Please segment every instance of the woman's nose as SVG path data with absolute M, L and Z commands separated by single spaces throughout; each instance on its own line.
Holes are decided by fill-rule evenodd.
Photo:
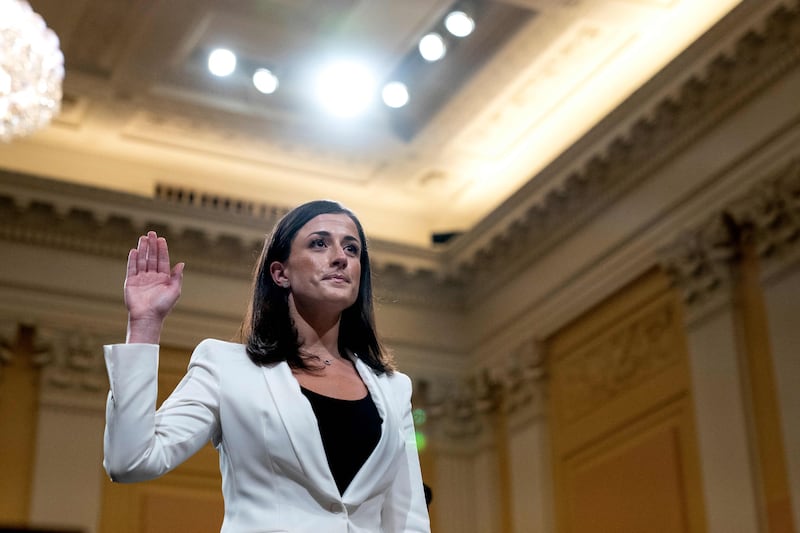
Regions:
M 348 258 L 345 252 L 342 248 L 334 247 L 333 250 L 333 255 L 332 264 L 339 266 L 346 266 Z

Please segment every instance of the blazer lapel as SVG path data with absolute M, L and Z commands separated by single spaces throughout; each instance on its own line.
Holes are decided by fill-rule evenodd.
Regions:
M 302 393 L 299 384 L 292 374 L 289 366 L 285 362 L 269 367 L 262 367 L 270 395 L 277 407 L 278 413 L 289 436 L 292 447 L 303 471 L 316 487 L 332 498 L 339 499 L 339 492 L 329 468 L 315 415 L 308 401 Z
M 355 366 L 367 388 L 382 420 L 381 436 L 375 448 L 345 491 L 343 498 L 347 501 L 363 501 L 369 496 L 368 492 L 373 488 L 375 483 L 382 478 L 387 469 L 392 468 L 394 460 L 402 450 L 403 441 L 400 437 L 400 432 L 402 427 L 391 392 L 385 380 L 379 380 L 372 369 L 355 356 Z

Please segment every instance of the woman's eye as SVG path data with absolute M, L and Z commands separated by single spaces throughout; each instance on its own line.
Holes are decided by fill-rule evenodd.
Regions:
M 357 246 L 353 245 L 347 245 L 345 248 L 346 251 L 351 254 L 355 256 L 359 255 L 359 249 Z
M 320 239 L 315 239 L 311 241 L 310 246 L 313 248 L 318 248 L 323 247 L 325 246 L 325 242 L 323 239 L 319 238 Z

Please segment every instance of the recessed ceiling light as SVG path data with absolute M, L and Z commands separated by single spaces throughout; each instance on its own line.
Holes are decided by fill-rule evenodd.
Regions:
M 208 67 L 210 72 L 215 75 L 221 77 L 230 75 L 235 69 L 237 60 L 235 54 L 227 49 L 219 48 L 214 50 L 209 54 L 208 61 Z
M 454 11 L 449 13 L 445 19 L 445 27 L 451 34 L 457 37 L 465 37 L 472 33 L 475 27 L 475 23 L 473 19 L 463 11 Z
M 406 105 L 409 100 L 409 95 L 407 87 L 403 82 L 394 81 L 386 84 L 382 91 L 382 97 L 384 102 L 388 107 L 395 108 L 400 108 Z
M 259 68 L 254 73 L 252 79 L 254 85 L 258 91 L 264 94 L 271 94 L 275 92 L 279 85 L 279 81 L 276 75 L 268 69 L 264 68 Z
M 446 54 L 446 46 L 443 38 L 436 32 L 425 35 L 419 42 L 419 49 L 420 53 L 425 60 L 432 62 L 441 59 Z

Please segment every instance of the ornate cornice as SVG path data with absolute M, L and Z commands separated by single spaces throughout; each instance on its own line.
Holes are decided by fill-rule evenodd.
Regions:
M 763 21 L 753 21 L 729 53 L 721 53 L 700 69 L 669 96 L 652 105 L 637 108 L 640 116 L 625 133 L 617 136 L 579 170 L 561 174 L 569 160 L 582 159 L 583 142 L 579 142 L 497 209 L 496 213 L 518 213 L 513 220 L 496 220 L 491 216 L 454 242 L 449 252 L 455 264 L 449 267 L 465 277 L 476 280 L 483 291 L 489 291 L 509 276 L 497 276 L 498 272 L 515 273 L 542 256 L 588 222 L 595 215 L 632 187 L 645 179 L 769 85 L 800 63 L 800 3 L 792 1 L 792 7 L 780 6 Z M 627 119 L 618 109 L 594 130 L 609 130 L 613 125 Z M 678 59 L 657 77 L 685 76 L 685 67 Z M 652 80 L 634 96 L 641 99 L 643 94 L 656 92 L 661 80 Z M 477 249 L 468 248 L 479 240 L 485 241 L 491 232 L 493 237 Z M 523 209 L 525 201 L 536 202 Z
M 254 262 L 262 248 L 264 235 L 286 210 L 280 207 L 260 209 L 253 214 L 235 208 L 223 209 L 225 203 L 211 202 L 200 205 L 191 204 L 174 195 L 151 199 L 0 171 L 0 240 L 4 240 L 123 260 L 140 235 L 150 228 L 169 238 L 171 255 L 190 264 L 192 271 L 240 279 L 251 279 Z M 458 280 L 441 275 L 437 258 L 421 249 L 415 254 L 404 248 L 399 254 L 389 245 L 372 243 L 372 260 L 376 291 L 379 301 L 444 309 L 461 309 L 462 285 Z M 418 263 L 431 263 L 434 268 L 421 268 Z M 385 259 L 381 248 L 392 249 Z

